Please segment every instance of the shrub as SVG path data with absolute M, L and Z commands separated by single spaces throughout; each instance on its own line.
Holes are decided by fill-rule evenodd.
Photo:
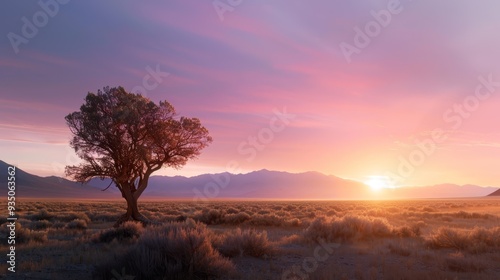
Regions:
M 54 222 L 56 223 L 52 224 L 52 228 L 54 229 L 58 229 L 66 227 L 66 224 L 63 222 L 57 221 L 59 222 Z
M 453 220 L 453 218 L 448 216 L 442 216 L 441 219 L 441 221 L 448 222 L 452 222 Z
M 458 211 L 460 212 L 453 213 L 452 215 L 458 218 L 467 219 L 488 219 L 491 217 L 493 217 L 489 214 L 484 214 L 473 212 L 472 213 L 463 211 Z
M 467 236 L 464 232 L 460 232 L 454 229 L 448 228 L 439 228 L 436 234 L 433 235 L 429 241 L 429 244 L 434 248 L 453 248 L 461 250 L 466 248 L 469 241 L 468 240 Z
M 85 213 L 81 212 L 69 212 L 61 216 L 57 216 L 58 220 L 62 221 L 69 222 L 76 220 L 82 220 L 86 222 L 84 223 L 89 223 L 91 220 Z
M 216 248 L 224 255 L 229 257 L 240 256 L 246 256 L 261 257 L 265 255 L 269 255 L 273 253 L 275 249 L 273 245 L 268 240 L 266 231 L 258 232 L 256 230 L 250 229 L 242 230 L 239 228 L 235 230 L 227 233 L 226 233 L 219 242 L 219 244 L 216 244 Z
M 207 224 L 207 225 L 218 224 L 222 223 L 224 215 L 221 211 L 213 209 L 209 210 L 208 209 L 204 209 L 204 210 L 195 214 L 193 218 L 194 220 Z
M 188 217 L 184 215 L 180 215 L 176 217 L 175 220 L 175 221 L 179 222 L 183 222 L 187 220 Z
M 139 238 L 142 233 L 144 229 L 141 223 L 131 221 L 127 221 L 122 224 L 118 227 L 109 229 L 101 232 L 94 236 L 92 240 L 95 242 L 109 243 L 116 239 L 118 241 L 132 240 Z
M 419 222 L 414 223 L 410 226 L 410 230 L 412 231 L 413 236 L 417 237 L 421 236 L 422 232 L 422 230 L 421 229 L 426 226 L 425 222 L 421 221 L 417 221 Z
M 89 215 L 92 221 L 115 222 L 116 221 L 117 221 L 122 214 L 121 213 L 109 212 L 99 212 L 97 213 L 89 213 Z
M 432 207 L 423 207 L 422 210 L 424 212 L 436 212 L 436 209 Z
M 30 222 L 29 226 L 27 226 L 31 229 L 39 230 L 40 229 L 46 229 L 48 228 L 52 225 L 49 221 L 45 220 L 40 220 L 38 221 L 34 221 Z
M 285 223 L 289 226 L 294 227 L 300 227 L 302 224 L 301 220 L 297 218 L 294 218 L 289 220 Z
M 335 216 L 337 213 L 337 211 L 336 211 L 332 209 L 332 210 L 327 211 L 326 214 L 328 216 Z
M 412 252 L 412 250 L 405 245 L 400 242 L 397 243 L 393 242 L 389 242 L 387 246 L 391 253 L 407 257 L 408 256 L 410 256 Z
M 163 212 L 164 214 L 171 215 L 180 215 L 183 213 L 179 212 L 181 211 L 175 210 L 169 209 L 171 210 L 167 210 Z M 156 211 L 153 212 L 157 212 L 159 211 L 157 208 Z
M 407 226 L 403 226 L 394 230 L 394 234 L 400 237 L 410 237 L 414 236 L 414 234 L 411 228 Z
M 19 223 L 16 222 L 15 226 L 16 232 L 16 244 L 23 244 L 31 242 L 31 241 L 36 242 L 43 243 L 47 241 L 48 239 L 47 235 L 47 231 L 38 231 L 32 230 L 25 228 Z M 6 224 L 2 225 L 2 232 L 4 232 L 8 234 L 9 229 L 4 225 Z
M 173 223 L 160 227 L 152 227 L 140 237 L 136 245 L 127 252 L 123 257 L 97 268 L 93 278 L 109 279 L 114 276 L 110 273 L 114 270 L 118 271 L 123 267 L 127 267 L 127 274 L 135 276 L 135 279 L 202 279 L 226 276 L 230 273 L 234 272 L 234 266 L 231 261 L 221 256 L 219 252 L 214 249 L 210 241 L 211 234 L 202 223 L 194 223 L 192 219 L 188 219 L 185 223 Z
M 310 241 L 319 242 L 322 238 L 322 240 L 326 240 L 330 237 L 331 228 L 327 221 L 323 216 L 312 221 L 308 228 L 304 231 L 303 236 L 306 241 Z
M 244 212 L 238 212 L 240 213 L 232 214 L 227 214 L 224 218 L 224 223 L 235 225 L 240 224 L 251 219 L 251 217 L 248 213 Z
M 87 221 L 82 219 L 75 219 L 71 221 L 66 225 L 67 230 L 68 229 L 77 229 L 82 230 L 87 229 Z
M 316 217 L 316 213 L 312 211 L 310 211 L 310 212 L 306 214 L 307 219 L 308 218 L 311 218 L 312 219 Z
M 273 212 L 278 216 L 286 217 L 290 217 L 290 213 L 286 211 L 280 210 L 278 211 Z
M 30 220 L 49 220 L 53 218 L 54 216 L 54 215 L 49 213 L 46 209 L 41 209 L 37 214 L 33 214 L 30 218 L 32 219 Z
M 315 219 L 304 232 L 303 235 L 305 241 L 312 241 L 317 242 L 321 239 L 329 241 L 350 241 L 356 239 L 364 239 L 388 237 L 396 235 L 394 229 L 385 219 L 362 216 L 347 215 L 341 218 L 335 218 L 329 221 L 326 218 L 322 217 Z
M 472 258 L 465 258 L 462 252 L 454 253 L 444 259 L 445 265 L 449 270 L 459 272 L 480 272 L 484 271 L 487 267 L 487 265 Z
M 369 216 L 371 216 L 380 217 L 385 216 L 387 215 L 386 211 L 382 209 L 371 209 L 365 213 Z
M 387 220 L 379 218 L 375 218 L 364 222 L 368 224 L 368 227 L 366 232 L 364 232 L 364 235 L 368 236 L 381 237 L 386 237 L 391 236 L 391 231 L 392 227 L 387 221 Z
M 475 227 L 472 231 L 468 231 L 446 228 L 439 228 L 437 233 L 433 234 L 427 242 L 432 248 L 453 248 L 461 250 L 467 250 L 471 252 L 479 253 L 489 251 L 497 251 L 500 247 L 500 226 L 488 229 Z
M 228 214 L 236 214 L 240 212 L 238 209 L 231 207 L 227 209 L 226 212 Z

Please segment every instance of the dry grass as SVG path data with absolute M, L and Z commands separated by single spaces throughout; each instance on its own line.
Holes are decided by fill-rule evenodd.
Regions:
M 123 242 L 127 242 L 134 241 L 139 238 L 142 233 L 144 229 L 141 223 L 134 222 L 128 221 L 115 228 L 111 228 L 100 232 L 93 235 L 91 239 L 95 242 L 109 243 L 113 241 Z
M 33 242 L 38 243 L 45 243 L 48 239 L 48 231 L 44 229 L 45 230 L 33 230 L 25 227 L 20 223 L 15 223 L 15 234 L 16 232 L 15 244 L 11 244 L 14 245 L 29 244 Z M 6 240 L 10 232 L 7 226 L 7 222 L 1 225 L 0 233 L 2 240 Z
M 134 247 L 122 257 L 100 266 L 93 277 L 107 280 L 113 277 L 112 270 L 120 271 L 120 269 L 126 267 L 129 274 L 134 276 L 138 279 L 204 279 L 212 277 L 219 277 L 225 275 L 234 271 L 234 265 L 228 260 L 221 256 L 219 252 L 214 249 L 210 240 L 210 234 L 204 225 L 191 220 L 184 223 L 173 223 L 151 229 L 146 232 L 139 239 L 135 247 Z
M 75 219 L 67 223 L 66 228 L 69 229 L 74 229 L 83 230 L 87 229 L 87 221 L 82 219 Z
M 275 248 L 268 240 L 266 231 L 258 232 L 256 230 L 250 229 L 241 230 L 239 227 L 237 229 L 226 233 L 214 239 L 215 246 L 222 254 L 229 257 L 242 256 L 262 257 L 271 255 L 275 252 Z
M 487 268 L 487 264 L 485 262 L 471 258 L 466 257 L 462 252 L 453 253 L 448 255 L 444 260 L 445 269 L 446 268 L 452 271 L 461 272 L 482 272 Z
M 471 230 L 460 230 L 449 228 L 439 228 L 436 233 L 431 236 L 428 241 L 428 244 L 434 248 L 451 248 L 461 250 L 466 250 L 472 252 L 479 253 L 491 251 L 498 251 L 500 248 L 500 227 L 496 227 L 488 229 L 477 227 Z
M 77 271 L 90 280 L 92 270 L 95 278 L 112 279 L 114 271 L 121 273 L 122 268 L 136 279 L 160 279 L 167 274 L 172 278 L 213 279 L 226 277 L 225 270 L 232 271 L 232 279 L 254 279 L 255 273 L 270 279 L 279 279 L 283 271 L 295 267 L 311 279 L 454 279 L 497 279 L 500 272 L 500 200 L 419 200 L 415 201 L 271 201 L 263 202 L 241 201 L 226 201 L 199 203 L 177 201 L 141 203 L 141 212 L 150 219 L 164 224 L 163 226 L 143 228 L 140 224 L 129 222 L 116 229 L 111 226 L 125 210 L 123 202 L 41 202 L 19 203 L 16 247 L 26 260 L 20 264 L 20 277 L 29 278 L 28 274 L 48 279 L 68 279 Z M 315 257 L 321 241 L 342 244 L 309 272 L 302 268 L 303 262 Z M 0 228 L 0 238 L 5 239 L 8 232 L 5 223 Z M 6 246 L 0 245 L 5 252 Z
M 409 227 L 408 226 L 398 227 L 392 226 L 386 219 L 363 216 L 357 216 L 349 214 L 340 218 L 334 218 L 330 219 L 323 217 L 315 219 L 304 232 L 303 236 L 305 241 L 311 241 L 318 242 L 321 240 L 325 240 L 329 242 L 335 242 L 340 241 L 342 242 L 358 240 L 370 240 L 380 238 L 399 237 L 414 237 L 420 235 L 420 227 L 416 224 Z

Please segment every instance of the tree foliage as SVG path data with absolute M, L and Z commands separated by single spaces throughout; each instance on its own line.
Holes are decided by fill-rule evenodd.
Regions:
M 147 186 L 147 180 L 152 173 L 164 167 L 180 168 L 189 160 L 198 156 L 201 150 L 207 146 L 212 140 L 206 128 L 202 126 L 199 119 L 195 118 L 177 117 L 173 106 L 164 100 L 157 104 L 138 94 L 127 93 L 123 87 L 106 87 L 96 93 L 88 93 L 80 110 L 67 115 L 65 119 L 73 135 L 70 144 L 82 161 L 78 166 L 66 166 L 66 174 L 80 182 L 86 182 L 95 177 L 103 178 L 110 177 L 125 197 L 124 191 L 129 192 L 124 188 L 129 188 L 136 200 Z

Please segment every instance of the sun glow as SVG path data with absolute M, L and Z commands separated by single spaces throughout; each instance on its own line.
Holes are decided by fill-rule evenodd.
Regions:
M 379 191 L 383 189 L 391 188 L 395 188 L 394 187 L 387 176 L 369 176 L 367 180 L 363 183 L 370 187 L 373 191 Z

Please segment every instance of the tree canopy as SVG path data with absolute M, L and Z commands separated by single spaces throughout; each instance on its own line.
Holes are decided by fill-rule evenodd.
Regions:
M 201 125 L 200 120 L 196 118 L 177 117 L 174 107 L 166 101 L 161 101 L 157 104 L 139 94 L 127 93 L 123 87 L 106 87 L 96 93 L 89 92 L 80 110 L 67 115 L 65 119 L 73 135 L 70 144 L 82 161 L 78 166 L 66 166 L 66 174 L 80 182 L 86 182 L 93 178 L 110 178 L 120 190 L 124 198 L 130 197 L 136 201 L 146 188 L 148 179 L 152 173 L 164 167 L 180 168 L 186 164 L 188 160 L 196 158 L 200 153 L 212 140 L 207 129 Z

